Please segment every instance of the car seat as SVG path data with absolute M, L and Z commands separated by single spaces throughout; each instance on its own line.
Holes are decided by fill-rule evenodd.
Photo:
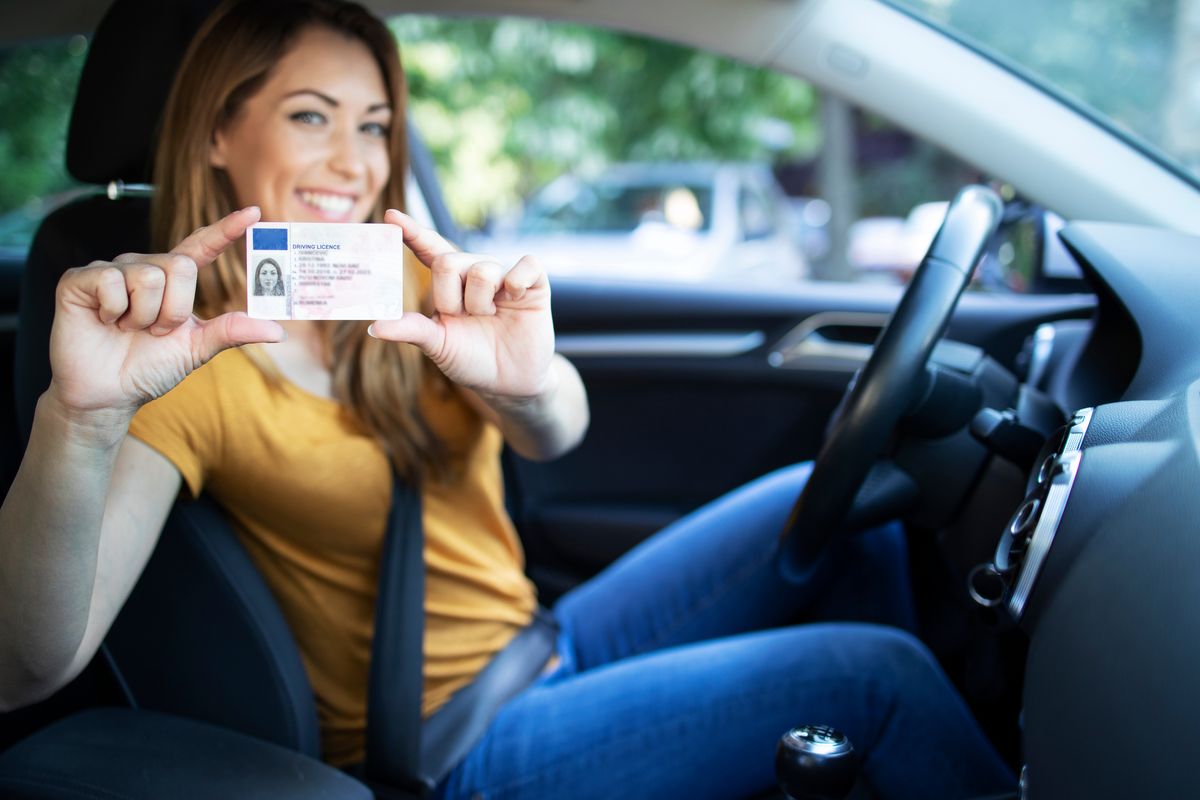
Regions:
M 272 595 L 220 510 L 210 499 L 176 504 L 148 565 L 106 638 L 100 656 L 129 708 L 93 710 L 65 718 L 0 755 L 0 795 L 40 797 L 107 796 L 132 797 L 241 795 L 257 788 L 273 787 L 270 796 L 371 796 L 360 783 L 319 763 L 319 732 L 313 695 L 293 638 Z M 107 193 L 76 200 L 49 215 L 36 233 L 23 276 L 15 360 L 16 409 L 21 436 L 27 442 L 37 399 L 50 382 L 48 345 L 57 283 L 65 269 L 126 252 L 149 252 L 149 177 L 153 133 L 183 51 L 217 0 L 162 3 L 157 0 L 117 0 L 100 24 L 91 44 L 72 114 L 67 151 L 67 168 L 78 180 L 107 187 Z M 377 692 L 373 676 L 369 719 L 386 715 L 384 746 L 369 739 L 366 777 L 375 779 L 377 796 L 410 797 L 401 787 L 429 788 L 416 777 L 420 717 L 409 679 L 395 690 Z M 414 629 L 401 627 L 409 608 L 377 621 L 390 635 L 377 637 L 373 659 L 420 672 L 420 617 Z M 247 786 L 220 781 L 229 771 L 216 766 L 219 753 L 247 755 L 232 760 L 249 770 Z M 407 524 L 420 524 L 418 507 L 402 509 Z M 433 215 L 445 217 L 445 206 L 431 204 Z M 392 648 L 380 658 L 381 639 Z

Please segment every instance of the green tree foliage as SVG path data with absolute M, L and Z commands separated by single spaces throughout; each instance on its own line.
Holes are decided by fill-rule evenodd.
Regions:
M 452 209 L 467 225 L 479 222 L 490 210 L 509 205 L 563 171 L 590 171 L 616 160 L 774 159 L 812 156 L 819 144 L 815 91 L 805 82 L 706 53 L 658 41 L 574 25 L 523 20 L 449 20 L 411 15 L 392 21 L 407 69 L 414 115 L 442 170 L 443 186 Z
M 64 161 L 67 124 L 87 46 L 84 37 L 76 37 L 71 40 L 25 46 L 0 54 L 0 109 L 4 110 L 0 127 L 0 214 L 35 202 L 40 197 L 67 189 L 73 183 L 66 172 Z

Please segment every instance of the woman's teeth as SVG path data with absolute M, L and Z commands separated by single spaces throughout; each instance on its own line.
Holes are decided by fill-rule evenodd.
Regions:
M 307 204 L 322 211 L 333 214 L 343 214 L 349 212 L 354 204 L 353 198 L 347 196 L 304 191 L 299 193 L 301 200 Z

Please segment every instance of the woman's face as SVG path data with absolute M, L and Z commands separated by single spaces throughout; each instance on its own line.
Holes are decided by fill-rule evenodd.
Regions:
M 269 293 L 273 291 L 278 281 L 279 276 L 277 268 L 273 264 L 267 263 L 262 266 L 259 273 L 259 278 L 260 284 L 264 292 Z
M 323 27 L 313 27 L 300 32 L 291 50 L 280 60 L 260 90 L 246 101 L 233 120 L 215 134 L 209 163 L 227 172 L 239 206 L 259 204 L 263 221 L 358 222 L 366 220 L 390 174 L 387 136 L 393 118 L 381 71 L 366 44 Z

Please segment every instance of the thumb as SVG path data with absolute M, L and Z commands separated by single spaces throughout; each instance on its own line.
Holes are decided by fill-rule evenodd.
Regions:
M 226 313 L 209 320 L 200 322 L 197 332 L 200 356 L 205 363 L 220 352 L 231 347 L 255 343 L 271 343 L 284 341 L 287 337 L 286 332 L 277 322 L 250 318 L 243 311 Z
M 387 340 L 414 344 L 432 359 L 442 350 L 445 340 L 445 333 L 443 327 L 428 317 L 418 312 L 405 311 L 400 319 L 375 321 L 368 329 L 368 333 L 376 338 Z

